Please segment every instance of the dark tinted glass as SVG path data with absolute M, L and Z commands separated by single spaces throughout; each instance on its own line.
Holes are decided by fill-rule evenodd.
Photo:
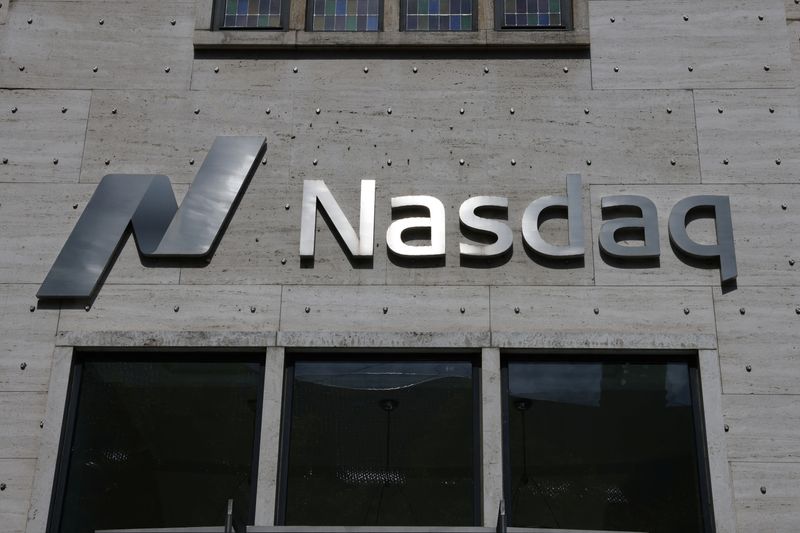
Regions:
M 68 469 L 59 531 L 63 533 L 88 533 L 98 529 L 223 525 L 227 499 L 234 498 L 238 511 L 249 517 L 251 477 L 263 365 L 238 359 L 231 362 L 190 362 L 184 361 L 125 360 L 85 360 L 76 370 L 78 391 L 76 415 L 71 448 L 67 457 Z
M 702 531 L 698 470 L 689 367 L 684 363 L 650 364 L 509 362 L 507 415 L 510 440 L 510 477 L 507 496 L 513 526 L 580 529 L 643 531 L 651 533 L 685 533 Z
M 474 409 L 472 366 L 470 362 L 341 362 L 297 361 L 294 370 L 285 516 L 285 523 L 296 525 L 473 525 L 475 488 Z

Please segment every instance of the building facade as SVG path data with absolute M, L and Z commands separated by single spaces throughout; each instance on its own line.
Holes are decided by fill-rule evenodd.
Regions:
M 565 530 L 780 532 L 800 531 L 800 270 L 797 234 L 800 216 L 798 91 L 800 6 L 796 0 L 575 0 L 527 2 L 388 0 L 228 0 L 0 0 L 0 502 L 0 533 L 49 533 L 103 529 L 221 525 L 229 498 L 249 525 L 494 527 L 503 500 L 511 526 Z

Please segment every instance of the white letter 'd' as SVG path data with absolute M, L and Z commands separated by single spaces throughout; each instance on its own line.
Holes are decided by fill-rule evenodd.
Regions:
M 581 178 L 579 174 L 568 174 L 566 179 L 567 185 L 567 196 L 552 196 L 542 197 L 532 202 L 525 210 L 522 220 L 522 231 L 525 242 L 533 251 L 548 257 L 565 259 L 583 257 L 584 253 Z M 539 230 L 542 215 L 546 210 L 566 208 L 567 214 L 569 238 L 569 244 L 565 246 L 554 245 L 547 242 L 542 238 Z

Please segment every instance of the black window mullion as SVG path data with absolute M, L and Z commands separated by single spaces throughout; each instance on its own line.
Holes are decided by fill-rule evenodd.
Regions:
M 66 484 L 69 467 L 69 457 L 72 446 L 77 413 L 82 369 L 82 365 L 74 361 L 77 356 L 73 356 L 73 364 L 70 374 L 70 382 L 67 393 L 56 468 L 54 486 L 49 510 L 47 532 L 56 532 L 60 530 Z
M 694 424 L 694 440 L 696 447 L 698 474 L 700 483 L 701 509 L 705 532 L 710 533 L 715 531 L 715 525 L 709 464 L 708 450 L 707 446 L 701 382 L 699 369 L 695 366 L 689 367 Z
M 291 433 L 291 421 L 294 375 L 294 362 L 287 357 L 285 365 L 282 408 L 280 429 L 279 452 L 279 477 L 277 487 L 275 518 L 275 525 L 282 526 L 286 524 L 286 504 L 289 474 L 288 470 Z

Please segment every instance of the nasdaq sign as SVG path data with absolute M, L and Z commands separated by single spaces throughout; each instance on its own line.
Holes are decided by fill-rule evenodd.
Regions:
M 218 137 L 179 207 L 167 175 L 110 174 L 103 177 L 37 293 L 39 299 L 90 299 L 96 294 L 129 234 L 133 234 L 141 258 L 179 260 L 210 259 L 266 148 L 264 137 Z M 667 227 L 673 250 L 686 261 L 697 260 L 719 266 L 721 283 L 733 282 L 737 273 L 730 205 L 728 196 L 700 195 L 683 198 L 672 207 Z M 533 253 L 555 261 L 583 260 L 585 252 L 581 175 L 568 174 L 565 195 L 543 196 L 530 202 L 522 214 L 520 224 L 523 243 Z M 374 257 L 375 201 L 376 181 L 362 179 L 358 230 L 354 229 L 324 180 L 306 180 L 303 185 L 299 252 L 302 259 L 314 259 L 317 213 L 324 212 L 331 228 L 353 259 Z M 602 255 L 615 261 L 628 262 L 657 260 L 661 254 L 657 213 L 654 203 L 644 196 L 620 195 L 601 197 L 601 212 L 617 216 L 603 221 L 597 236 Z M 385 235 L 389 253 L 409 261 L 407 266 L 419 266 L 431 258 L 444 258 L 446 249 L 445 208 L 438 198 L 426 195 L 391 197 L 393 216 Z M 482 234 L 482 242 L 459 242 L 460 256 L 477 261 L 510 255 L 514 234 L 507 222 L 508 199 L 500 196 L 474 196 L 464 201 L 459 208 L 459 220 L 464 236 Z M 565 218 L 568 226 L 568 243 L 551 244 L 539 231 L 545 220 L 556 217 Z M 715 243 L 699 243 L 688 235 L 687 226 L 696 218 L 713 218 L 716 232 Z
M 87 299 L 95 294 L 130 232 L 133 233 L 140 255 L 145 258 L 202 259 L 211 256 L 221 236 L 222 232 L 266 148 L 264 137 L 217 137 L 182 202 L 178 207 L 168 176 L 112 174 L 103 177 L 37 293 L 38 299 Z
M 721 283 L 733 282 L 737 273 L 730 205 L 728 196 L 698 195 L 682 199 L 674 205 L 669 216 L 668 229 L 670 240 L 677 253 L 691 259 L 716 262 L 719 266 Z M 566 180 L 566 196 L 543 196 L 532 201 L 521 216 L 521 232 L 525 245 L 536 254 L 555 260 L 583 259 L 585 252 L 581 178 L 579 174 L 568 174 Z M 300 256 L 309 259 L 314 258 L 316 215 L 318 210 L 324 210 L 332 229 L 340 238 L 353 258 L 369 258 L 373 256 L 375 180 L 362 180 L 361 188 L 359 232 L 356 233 L 325 183 L 320 180 L 305 180 L 301 220 Z M 601 198 L 601 208 L 604 214 L 612 211 L 634 213 L 632 217 L 606 220 L 601 227 L 598 236 L 600 251 L 607 256 L 624 261 L 656 259 L 660 256 L 659 232 L 656 206 L 644 196 L 621 195 Z M 402 258 L 427 258 L 444 257 L 446 249 L 445 208 L 440 200 L 432 196 L 418 195 L 390 198 L 392 210 L 412 208 L 428 215 L 396 218 L 389 224 L 386 234 L 388 252 Z M 460 256 L 468 258 L 489 258 L 511 253 L 513 233 L 504 218 L 481 216 L 479 209 L 507 210 L 508 198 L 492 196 L 476 196 L 466 200 L 460 206 L 459 217 L 462 228 L 489 235 L 491 243 L 460 242 L 459 246 Z M 567 219 L 569 240 L 566 245 L 558 245 L 548 242 L 539 231 L 543 221 L 554 214 Z M 689 237 L 687 225 L 696 218 L 711 218 L 715 222 L 716 244 L 700 243 Z M 640 245 L 631 245 L 621 242 L 634 233 Z M 417 244 L 411 235 L 427 235 L 426 244 Z

